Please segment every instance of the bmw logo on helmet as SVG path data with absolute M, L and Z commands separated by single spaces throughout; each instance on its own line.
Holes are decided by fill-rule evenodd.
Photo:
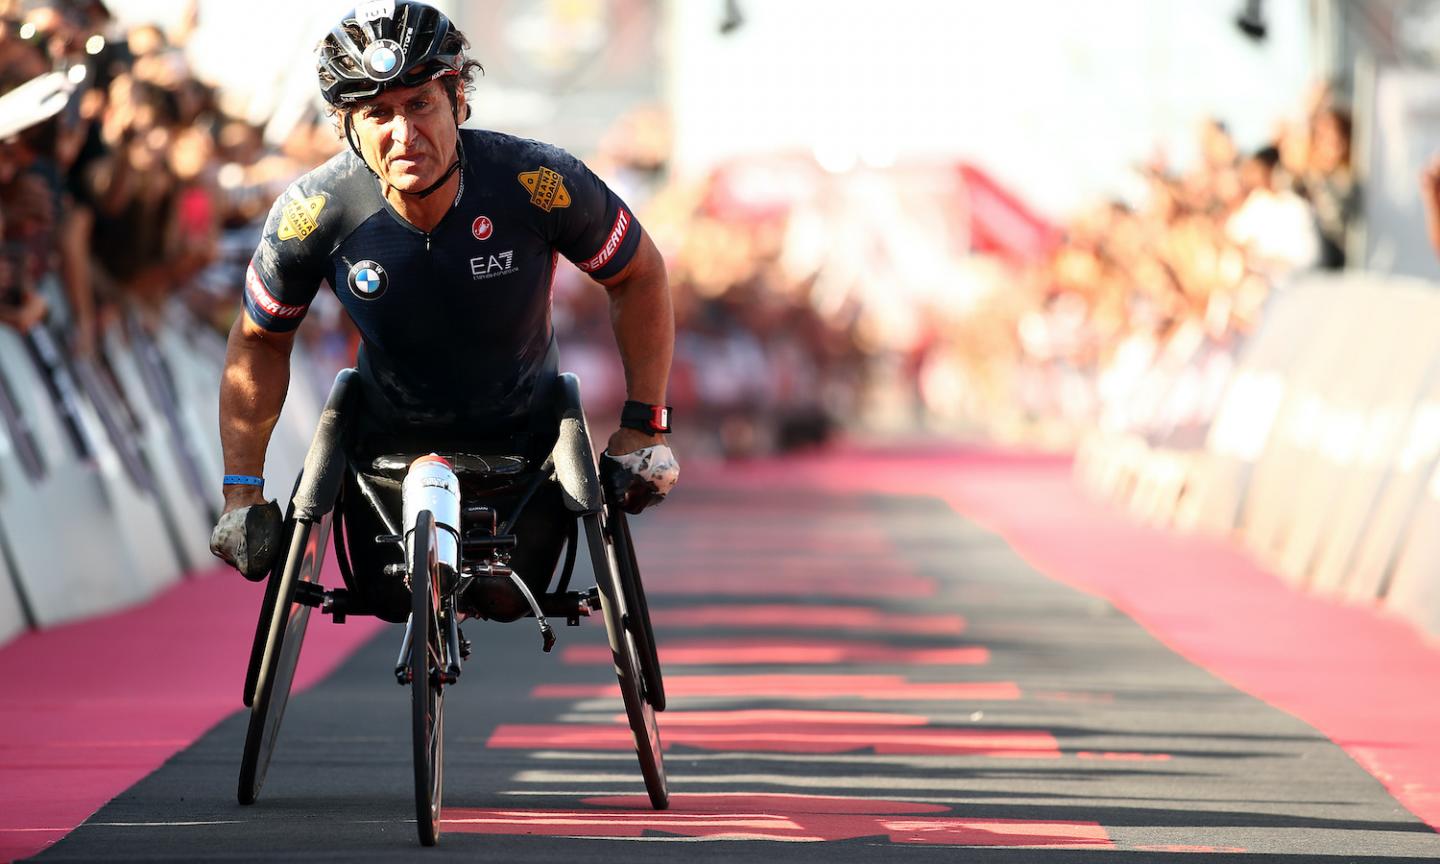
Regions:
M 387 81 L 399 75 L 402 70 L 400 45 L 392 39 L 380 39 L 371 44 L 365 51 L 363 58 L 367 76 L 376 81 Z
M 376 300 L 384 294 L 388 286 L 388 277 L 384 268 L 379 263 L 368 259 L 357 262 L 349 269 L 348 284 L 353 295 L 364 300 Z

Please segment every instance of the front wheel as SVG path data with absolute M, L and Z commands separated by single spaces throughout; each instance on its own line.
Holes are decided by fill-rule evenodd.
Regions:
M 615 548 L 606 533 L 600 514 L 584 516 L 584 524 L 615 669 L 629 725 L 631 729 L 645 786 L 653 807 L 658 810 L 669 808 L 668 784 L 664 766 L 662 745 L 653 707 L 646 697 L 644 677 L 639 653 L 627 623 L 623 592 L 620 588 Z
M 277 574 L 272 574 L 273 599 L 262 611 L 261 629 L 267 634 L 253 668 L 256 678 L 250 703 L 251 711 L 242 758 L 237 797 L 241 804 L 249 805 L 255 802 L 264 783 L 290 694 L 311 608 L 293 600 L 298 582 L 316 582 L 323 559 L 331 517 L 328 513 L 317 523 L 297 522 L 293 524 L 288 554 Z
M 624 511 L 617 506 L 607 504 L 606 513 L 617 564 L 616 572 L 624 596 L 627 628 L 633 639 L 644 680 L 646 701 L 658 712 L 664 712 L 666 705 L 662 673 L 649 612 L 634 546 Z
M 435 524 L 432 512 L 425 510 L 417 515 L 409 564 L 412 594 L 410 672 L 412 692 L 412 732 L 417 826 L 420 842 L 425 846 L 435 846 L 440 833 L 443 745 L 443 672 L 446 668 L 440 622 L 440 591 Z

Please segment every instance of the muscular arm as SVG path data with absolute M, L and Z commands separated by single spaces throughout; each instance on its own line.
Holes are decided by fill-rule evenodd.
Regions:
M 674 316 L 664 260 L 648 235 L 643 233 L 635 256 L 619 274 L 602 282 L 609 294 L 612 324 L 624 368 L 628 398 L 651 404 L 664 404 L 674 348 Z M 651 436 L 637 430 L 622 428 L 611 436 L 609 450 L 613 454 L 627 453 L 662 441 L 661 436 Z
M 227 474 L 262 475 L 269 441 L 284 402 L 289 382 L 289 360 L 295 333 L 275 333 L 264 330 L 242 312 L 229 335 L 225 367 L 222 373 L 219 420 L 225 470 Z M 259 488 L 250 486 L 227 486 L 225 490 L 225 510 L 264 502 L 264 496 Z

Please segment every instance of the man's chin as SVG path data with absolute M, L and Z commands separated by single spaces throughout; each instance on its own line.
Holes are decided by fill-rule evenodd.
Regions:
M 426 187 L 418 179 L 411 176 L 402 176 L 397 178 L 393 178 L 388 181 L 388 185 L 393 189 L 402 193 L 413 194 L 422 190 Z
M 386 179 L 388 185 L 392 188 L 403 193 L 417 193 L 425 189 L 436 178 L 431 178 L 415 173 L 407 171 L 388 172 Z

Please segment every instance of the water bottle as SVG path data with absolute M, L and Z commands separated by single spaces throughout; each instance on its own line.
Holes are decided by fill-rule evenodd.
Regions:
M 413 536 L 416 517 L 423 510 L 429 510 L 433 515 L 436 526 L 436 551 L 439 564 L 453 575 L 459 571 L 460 559 L 457 539 L 461 524 L 461 505 L 459 481 L 450 464 L 437 454 L 432 453 L 415 460 L 411 465 L 403 482 L 403 517 L 408 549 L 413 560 Z

